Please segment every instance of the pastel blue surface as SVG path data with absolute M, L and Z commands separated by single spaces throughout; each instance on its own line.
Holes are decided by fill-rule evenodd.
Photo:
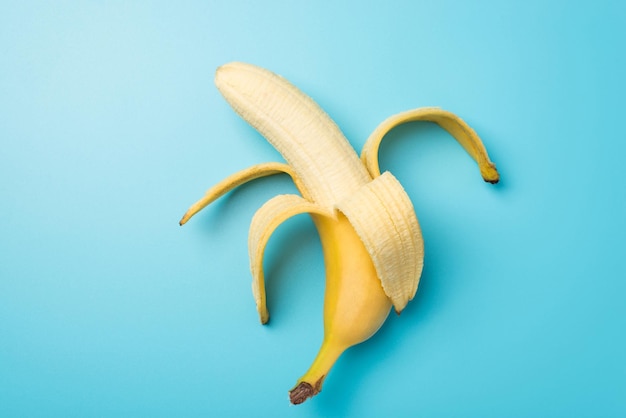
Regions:
M 626 417 L 626 271 L 624 237 L 626 233 L 626 143 L 623 132 L 626 62 L 626 6 L 620 1 L 433 1 L 311 2 L 230 0 L 170 2 L 112 1 L 2 2 L 0 17 L 0 417 L 194 417 Z M 503 179 L 496 187 L 483 182 L 473 161 L 449 135 L 430 124 L 412 124 L 393 130 L 381 148 L 381 167 L 395 173 L 414 203 L 426 243 L 425 269 L 417 296 L 399 318 L 393 314 L 375 337 L 345 353 L 327 378 L 322 394 L 298 407 L 289 406 L 287 392 L 311 363 L 322 339 L 323 260 L 316 232 L 306 215 L 289 220 L 271 238 L 266 264 L 271 324 L 260 326 L 250 289 L 247 254 L 247 229 L 254 211 L 273 195 L 296 191 L 286 177 L 267 178 L 236 190 L 180 228 L 178 218 L 207 188 L 233 172 L 258 162 L 282 160 L 275 150 L 229 108 L 212 84 L 215 67 L 233 60 L 252 62 L 284 75 L 319 102 L 337 122 L 358 151 L 377 124 L 394 113 L 421 106 L 440 106 L 461 115 L 481 136 Z

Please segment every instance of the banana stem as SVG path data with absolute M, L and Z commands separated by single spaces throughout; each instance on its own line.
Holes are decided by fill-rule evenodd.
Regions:
M 289 392 L 290 400 L 292 404 L 298 404 L 302 403 L 307 399 L 317 394 L 321 391 L 322 384 L 326 376 L 341 354 L 345 351 L 346 347 L 331 343 L 325 339 L 314 361 L 309 369 L 299 380 L 297 385 Z

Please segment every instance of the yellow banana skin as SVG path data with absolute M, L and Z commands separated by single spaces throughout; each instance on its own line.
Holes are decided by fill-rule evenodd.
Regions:
M 367 340 L 381 327 L 388 315 L 392 305 L 382 288 L 370 257 L 362 242 L 345 216 L 340 213 L 337 219 L 312 215 L 321 239 L 326 269 L 326 284 L 324 308 L 324 340 L 317 356 L 309 369 L 298 381 L 296 386 L 290 392 L 291 403 L 299 404 L 320 391 L 324 379 L 337 359 L 347 348 Z
M 476 162 L 485 181 L 496 184 L 499 175 L 478 135 L 458 116 L 437 108 L 419 108 L 395 115 L 382 122 L 368 139 L 359 157 L 333 121 L 315 102 L 283 78 L 267 70 L 246 63 L 230 63 L 219 68 L 216 73 L 216 86 L 235 111 L 261 133 L 285 157 L 286 163 L 262 163 L 237 172 L 209 189 L 203 198 L 191 206 L 180 222 L 181 226 L 202 209 L 234 188 L 257 178 L 282 173 L 289 174 L 301 195 L 280 195 L 271 199 L 257 211 L 251 222 L 248 242 L 253 293 L 261 323 L 268 323 L 269 317 L 266 301 L 263 268 L 264 249 L 273 231 L 288 218 L 301 213 L 308 213 L 312 218 L 319 234 L 323 251 L 326 274 L 324 310 L 324 339 L 316 357 L 308 370 L 289 393 L 291 403 L 299 404 L 320 392 L 324 381 L 340 355 L 347 349 L 368 339 L 382 326 L 392 307 L 399 313 L 415 295 L 422 270 L 424 253 L 421 231 L 410 199 L 398 181 L 389 171 L 381 174 L 378 164 L 378 148 L 387 132 L 402 123 L 421 121 L 435 122 L 451 134 Z

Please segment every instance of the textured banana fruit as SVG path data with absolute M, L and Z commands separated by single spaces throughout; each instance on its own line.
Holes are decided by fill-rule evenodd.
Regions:
M 232 175 L 208 190 L 203 198 L 193 205 L 180 221 L 181 225 L 213 201 L 239 185 L 260 177 L 281 173 L 290 175 L 301 195 L 280 195 L 271 199 L 256 212 L 251 223 L 248 241 L 253 293 L 261 322 L 269 321 L 263 271 L 264 249 L 273 231 L 286 219 L 301 213 L 310 214 L 319 233 L 325 262 L 326 282 L 324 309 L 324 338 L 318 354 L 311 366 L 290 392 L 291 403 L 298 404 L 318 393 L 326 376 L 337 359 L 346 349 L 367 339 L 377 331 L 386 319 L 392 307 L 399 314 L 415 295 L 422 270 L 424 253 L 421 231 L 410 199 L 396 178 L 389 171 L 381 174 L 378 165 L 378 148 L 385 134 L 399 124 L 414 121 L 428 121 L 437 123 L 455 137 L 477 163 L 485 182 L 497 183 L 499 176 L 480 139 L 468 125 L 452 113 L 436 108 L 422 108 L 401 113 L 384 120 L 367 140 L 360 158 L 334 122 L 314 101 L 283 78 L 267 70 L 245 63 L 231 63 L 218 68 L 215 79 L 216 86 L 235 111 L 263 135 L 283 156 L 287 163 L 269 163 L 259 164 Z

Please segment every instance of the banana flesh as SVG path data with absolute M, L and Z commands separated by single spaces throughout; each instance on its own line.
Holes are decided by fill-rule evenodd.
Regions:
M 309 192 L 311 200 L 331 210 L 336 201 L 356 190 L 371 179 L 359 158 L 338 127 L 322 109 L 311 99 L 282 77 L 261 68 L 242 63 L 231 63 L 218 68 L 215 79 L 216 86 L 235 111 L 265 137 L 282 155 Z
M 235 173 L 208 190 L 203 198 L 191 206 L 180 222 L 181 226 L 207 205 L 239 185 L 257 178 L 282 173 L 290 175 L 301 195 L 280 195 L 271 199 L 256 212 L 251 222 L 248 242 L 253 293 L 261 323 L 269 321 L 263 273 L 263 256 L 265 247 L 273 231 L 285 220 L 302 213 L 310 213 L 319 234 L 325 260 L 326 280 L 324 311 L 324 338 L 319 351 L 310 368 L 298 381 L 290 393 L 291 402 L 298 405 L 321 391 L 323 381 L 338 358 L 345 350 L 368 339 L 382 326 L 392 307 L 399 314 L 415 295 L 423 267 L 424 249 L 420 227 L 409 197 L 396 178 L 390 172 L 380 173 L 377 156 L 380 144 L 387 132 L 400 124 L 415 121 L 435 122 L 456 138 L 478 165 L 484 180 L 493 183 L 498 181 L 499 175 L 478 135 L 463 121 L 452 113 L 436 108 L 420 108 L 392 116 L 379 125 L 368 139 L 359 157 L 335 123 L 314 101 L 282 77 L 264 69 L 249 64 L 234 62 L 218 68 L 215 79 L 216 86 L 233 109 L 257 130 L 281 153 L 286 163 L 262 163 Z

